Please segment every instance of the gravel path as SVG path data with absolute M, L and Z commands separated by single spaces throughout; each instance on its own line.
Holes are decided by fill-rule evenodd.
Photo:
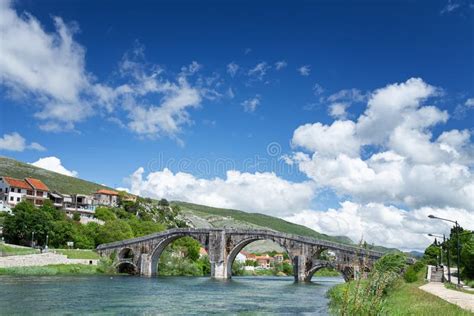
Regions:
M 36 254 L 16 256 L 0 257 L 0 268 L 16 267 L 37 266 L 41 266 L 57 264 L 92 264 L 96 265 L 98 260 L 76 259 L 69 259 L 64 255 L 52 253 L 45 253 L 41 254 Z

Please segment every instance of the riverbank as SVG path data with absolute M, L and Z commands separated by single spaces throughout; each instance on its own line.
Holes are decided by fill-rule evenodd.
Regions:
M 105 274 L 101 267 L 95 265 L 73 264 L 54 264 L 56 265 L 34 266 L 18 267 L 0 268 L 0 275 L 23 276 L 41 276 L 64 275 L 84 275 Z
M 423 269 L 417 273 L 417 281 L 410 283 L 406 282 L 402 277 L 398 278 L 391 287 L 385 289 L 385 294 L 380 298 L 381 310 L 383 314 L 390 315 L 456 315 L 465 316 L 473 314 L 455 305 L 449 303 L 436 296 L 419 289 L 419 287 L 425 284 L 424 277 L 426 271 Z M 344 295 L 348 292 L 348 288 L 354 289 L 355 287 L 359 286 L 360 295 L 364 295 L 367 288 L 368 282 L 365 280 L 358 282 L 354 281 L 339 285 L 330 290 L 328 294 L 331 300 L 332 311 L 347 311 L 339 314 L 348 315 L 348 311 L 350 307 L 345 306 Z M 353 304 L 349 299 L 345 304 Z

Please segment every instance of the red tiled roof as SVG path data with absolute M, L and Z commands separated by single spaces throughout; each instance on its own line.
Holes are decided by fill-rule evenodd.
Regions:
M 28 182 L 31 186 L 37 190 L 48 191 L 49 191 L 49 188 L 40 180 L 32 178 L 25 178 L 26 182 Z
M 118 192 L 116 191 L 104 189 L 100 189 L 102 190 L 99 190 L 95 192 L 96 194 L 113 195 L 118 195 Z
M 26 182 L 26 181 L 14 178 L 4 176 L 3 178 L 4 180 L 9 186 L 18 188 L 30 190 L 33 189 L 31 185 Z

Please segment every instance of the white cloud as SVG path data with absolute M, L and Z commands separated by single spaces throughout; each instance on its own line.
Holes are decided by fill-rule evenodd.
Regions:
M 41 168 L 45 169 L 65 175 L 73 177 L 77 177 L 78 175 L 77 171 L 74 171 L 66 169 L 62 164 L 60 159 L 56 157 L 52 156 L 50 157 L 41 158 L 37 161 L 30 164 L 32 165 Z
M 349 106 L 349 104 L 348 103 L 340 102 L 336 102 L 329 105 L 329 113 L 331 117 L 338 119 L 345 119 L 347 118 L 347 114 L 346 110 Z
M 417 78 L 412 78 L 403 83 L 391 84 L 370 94 L 365 112 L 354 121 L 345 119 L 342 109 L 332 108 L 336 120 L 330 124 L 315 123 L 302 125 L 295 130 L 292 141 L 293 146 L 302 150 L 286 156 L 284 160 L 298 166 L 301 171 L 314 181 L 318 189 L 330 189 L 343 199 L 351 199 L 339 209 L 322 212 L 297 213 L 291 220 L 301 223 L 306 222 L 309 226 L 330 234 L 345 234 L 356 240 L 363 236 L 372 242 L 383 244 L 391 242 L 393 246 L 415 245 L 421 249 L 429 242 L 416 227 L 426 225 L 427 219 L 423 212 L 431 211 L 463 221 L 463 225 L 472 225 L 474 202 L 474 176 L 472 171 L 474 148 L 469 130 L 444 130 L 437 138 L 433 137 L 432 128 L 447 121 L 450 115 L 436 107 L 424 104 L 428 99 L 438 96 L 440 90 Z M 337 101 L 342 98 L 362 96 L 353 89 L 351 93 L 340 93 L 333 95 L 332 100 Z M 392 229 L 389 222 L 397 223 L 396 217 L 404 219 Z M 390 236 L 404 236 L 398 244 Z M 354 232 L 348 231 L 348 223 L 354 223 Z M 377 237 L 377 231 L 382 231 L 387 228 L 386 234 L 380 233 L 381 238 Z M 404 207 L 406 211 L 390 206 L 397 205 Z M 332 229 L 328 222 L 332 220 L 336 221 Z
M 245 100 L 244 100 L 241 104 L 246 112 L 254 112 L 259 104 L 260 104 L 260 99 L 261 99 L 260 95 L 257 94 L 255 97 Z
M 320 84 L 316 83 L 313 87 L 313 92 L 315 96 L 318 96 L 324 93 L 324 89 Z
M 317 231 L 332 235 L 345 235 L 355 241 L 364 240 L 370 243 L 406 250 L 417 250 L 422 251 L 433 240 L 426 234 L 433 233 L 442 233 L 449 234 L 450 227 L 448 223 L 428 219 L 428 215 L 432 214 L 443 218 L 456 218 L 463 223 L 464 227 L 474 229 L 474 217 L 467 210 L 452 208 L 439 208 L 423 207 L 408 211 L 399 208 L 378 203 L 361 204 L 347 201 L 341 203 L 340 208 L 323 211 L 316 211 L 306 210 L 284 218 L 289 221 L 307 226 Z
M 253 68 L 248 71 L 248 75 L 260 81 L 262 81 L 267 73 L 267 71 L 272 67 L 265 62 L 260 62 Z
M 131 193 L 154 198 L 166 198 L 170 200 L 180 200 L 212 206 L 259 212 L 273 215 L 282 216 L 291 214 L 293 210 L 307 208 L 314 195 L 314 185 L 310 182 L 295 183 L 280 178 L 273 173 L 243 173 L 233 170 L 228 171 L 225 178 L 199 179 L 190 174 L 180 172 L 174 173 L 167 169 L 161 171 L 149 173 L 144 180 L 144 168 L 139 168 L 130 177 Z
M 18 132 L 14 132 L 10 134 L 4 134 L 3 137 L 0 137 L 0 150 L 15 151 L 21 152 L 26 149 L 30 149 L 40 151 L 44 151 L 47 149 L 38 143 L 34 142 L 28 145 L 24 137 L 22 137 Z
M 470 98 L 466 100 L 465 105 L 466 106 L 470 108 L 474 108 L 474 98 Z
M 366 100 L 367 96 L 358 89 L 344 89 L 337 92 L 327 97 L 327 100 L 330 102 L 344 101 L 345 102 L 353 102 L 357 103 L 358 102 L 362 102 Z
M 300 67 L 296 70 L 300 73 L 300 75 L 304 76 L 308 76 L 310 75 L 310 71 L 311 71 L 310 65 L 304 65 Z
M 239 65 L 234 62 L 232 62 L 227 65 L 227 72 L 231 77 L 235 77 L 240 67 L 239 66 Z
M 128 117 L 129 121 L 122 124 L 137 134 L 149 137 L 165 135 L 176 139 L 184 124 L 191 122 L 189 109 L 199 107 L 202 97 L 210 100 L 217 99 L 222 96 L 215 88 L 219 83 L 218 78 L 204 78 L 197 73 L 203 66 L 194 61 L 189 65 L 182 67 L 181 72 L 176 78 L 168 79 L 164 78 L 165 71 L 159 66 L 147 63 L 144 57 L 144 46 L 137 43 L 133 49 L 125 54 L 119 65 L 118 72 L 122 85 L 112 86 L 97 82 L 94 76 L 85 70 L 85 49 L 74 40 L 73 36 L 78 28 L 77 23 L 66 24 L 60 17 L 54 17 L 55 31 L 48 33 L 36 18 L 27 13 L 19 14 L 12 8 L 10 2 L 2 1 L 0 15 L 0 36 L 2 40 L 0 47 L 0 84 L 7 87 L 10 96 L 20 99 L 25 98 L 32 102 L 37 110 L 33 109 L 34 116 L 42 122 L 38 125 L 43 131 L 55 132 L 74 129 L 76 124 L 99 112 L 103 112 L 118 119 L 120 115 Z M 187 79 L 195 75 L 198 86 L 193 86 Z M 41 148 L 35 144 L 36 149 Z
M 183 66 L 181 69 L 182 74 L 188 76 L 192 75 L 196 73 L 201 70 L 203 66 L 197 62 L 193 60 L 191 64 L 187 66 Z
M 300 147 L 310 151 L 314 152 L 318 155 L 327 156 L 336 156 L 339 154 L 346 154 L 350 156 L 358 156 L 360 145 L 359 141 L 355 137 L 355 124 L 351 121 L 336 121 L 331 125 L 324 125 L 320 123 L 308 124 L 303 125 L 297 128 L 294 132 L 292 141 L 292 145 L 296 147 Z
M 454 11 L 455 11 L 461 7 L 461 3 L 458 2 L 454 0 L 448 0 L 447 4 L 444 6 L 440 12 L 441 14 L 445 14 L 450 13 Z
M 54 16 L 55 33 L 48 33 L 44 31 L 39 21 L 29 14 L 24 14 L 20 16 L 10 7 L 11 3 L 2 1 L 0 13 L 0 36 L 2 40 L 0 47 L 0 82 L 10 90 L 10 94 L 18 98 L 32 96 L 39 108 L 35 115 L 40 119 L 49 122 L 73 124 L 91 115 L 92 109 L 87 93 L 91 85 L 90 75 L 84 70 L 84 49 L 73 40 L 73 35 L 77 29 L 76 25 L 66 25 L 62 19 Z
M 282 61 L 277 61 L 275 64 L 275 68 L 277 71 L 287 67 L 287 62 L 284 60 L 280 60 Z

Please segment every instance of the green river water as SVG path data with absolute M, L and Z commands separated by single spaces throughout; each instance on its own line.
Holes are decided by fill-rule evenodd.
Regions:
M 170 277 L 148 278 L 125 276 L 0 276 L 0 315 L 65 315 L 90 315 L 94 314 L 105 315 L 205 315 L 209 314 L 224 315 L 328 315 L 328 300 L 325 294 L 329 288 L 344 281 L 338 277 L 314 277 L 313 282 L 306 284 L 295 284 L 291 277 L 235 277 L 230 280 L 223 281 L 202 277 Z

